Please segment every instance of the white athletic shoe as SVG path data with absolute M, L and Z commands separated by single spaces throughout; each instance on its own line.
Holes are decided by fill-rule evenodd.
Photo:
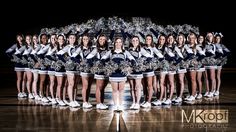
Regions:
M 83 106 L 82 107 L 86 109 L 92 108 L 92 105 L 91 104 L 87 102 L 83 102 Z

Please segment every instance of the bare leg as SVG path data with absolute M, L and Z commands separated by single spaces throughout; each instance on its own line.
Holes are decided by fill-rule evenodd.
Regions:
M 221 84 L 221 69 L 217 69 L 217 91 L 219 91 Z
M 170 92 L 169 99 L 172 99 L 173 94 L 174 90 L 174 74 L 169 74 L 168 77 L 169 82 L 170 86 Z
M 40 90 L 39 94 L 42 96 L 44 96 L 44 91 L 43 93 L 44 86 L 45 84 L 43 83 L 45 83 L 46 75 L 47 74 L 40 74 Z
M 61 100 L 62 100 L 61 93 L 62 85 L 64 78 L 63 76 L 57 76 L 57 86 L 56 97 L 60 99 Z
M 135 90 L 136 102 L 138 105 L 140 103 L 141 95 L 141 79 L 135 79 L 135 85 L 136 83 L 135 87 Z
M 202 72 L 197 72 L 197 85 L 199 89 L 199 94 L 202 94 Z
M 135 82 L 134 81 L 136 80 L 132 79 L 127 80 L 129 81 L 130 87 L 130 91 L 133 102 L 133 104 L 136 102 L 135 97 L 135 83 L 134 85 Z
M 153 76 L 149 77 L 147 77 L 148 89 L 148 102 L 150 103 L 152 98 L 153 90 Z
M 49 76 L 50 80 L 50 91 L 52 99 L 56 98 L 54 96 L 54 90 L 55 76 L 53 75 L 51 75 Z
M 119 95 L 118 86 L 118 82 L 111 82 L 112 89 L 112 93 L 113 99 L 115 105 L 118 105 L 118 99 Z
M 190 74 L 191 86 L 192 94 L 191 92 L 192 96 L 195 96 L 196 94 L 196 71 L 190 71 L 189 74 Z
M 16 71 L 17 79 L 16 83 L 17 81 L 17 88 L 19 94 L 21 91 L 21 86 L 22 76 L 23 72 L 21 71 Z
M 38 95 L 37 90 L 38 74 L 39 76 L 38 72 L 33 72 L 33 85 L 32 83 L 33 90 L 35 95 Z
M 160 73 L 160 87 L 161 91 L 160 89 L 161 94 L 160 95 L 159 100 L 162 100 L 164 95 L 165 90 L 166 92 L 165 88 L 166 90 L 165 83 L 165 78 L 166 74 Z
M 123 96 L 125 84 L 125 82 L 119 82 L 118 85 L 118 92 L 119 90 L 118 94 L 119 93 L 118 97 L 119 95 L 119 100 L 118 104 L 121 105 L 122 105 L 123 101 Z
M 74 83 L 75 75 L 67 75 L 68 83 L 68 94 L 70 102 L 74 101 L 73 100 L 73 91 Z
M 27 71 L 26 73 L 27 79 L 27 89 L 28 93 L 31 93 L 31 87 L 32 79 L 32 75 L 31 71 Z

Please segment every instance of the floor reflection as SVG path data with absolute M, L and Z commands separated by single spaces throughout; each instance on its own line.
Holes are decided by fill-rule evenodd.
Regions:
M 0 98 L 0 132 L 11 132 L 35 131 L 40 132 L 44 131 L 55 132 L 88 132 L 92 131 L 99 132 L 114 132 L 118 130 L 122 132 L 127 131 L 131 132 L 156 131 L 197 131 L 236 131 L 236 124 L 235 126 L 236 118 L 236 90 L 235 90 L 232 76 L 225 78 L 221 95 L 210 99 L 204 98 L 201 100 L 197 100 L 193 102 L 184 102 L 181 104 L 177 104 L 162 106 L 156 106 L 148 109 L 130 110 L 129 108 L 132 103 L 128 87 L 126 88 L 124 96 L 124 110 L 118 114 L 112 110 L 111 89 L 107 89 L 105 94 L 106 98 L 105 103 L 109 105 L 109 110 L 97 110 L 95 107 L 94 91 L 90 91 L 92 95 L 90 99 L 94 107 L 90 109 L 64 107 L 60 107 L 56 105 L 46 104 L 33 100 L 23 99 L 16 99 L 14 88 L 2 88 Z M 182 111 L 189 115 L 193 110 L 210 110 L 217 112 L 220 110 L 228 110 L 228 117 L 229 119 L 227 123 L 216 124 L 212 123 L 211 126 L 200 126 L 203 124 L 190 123 L 182 122 Z M 80 95 L 78 99 L 81 104 Z

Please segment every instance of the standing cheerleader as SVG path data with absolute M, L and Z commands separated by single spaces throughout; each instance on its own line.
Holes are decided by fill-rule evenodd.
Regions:
M 153 93 L 153 79 L 154 73 L 153 69 L 149 68 L 143 72 L 143 77 L 144 75 L 143 82 L 143 88 L 144 94 L 145 98 L 144 96 L 144 101 L 141 105 L 141 107 L 148 108 L 152 107 L 151 106 L 151 101 Z M 152 51 L 153 45 L 153 39 L 152 35 L 147 35 L 145 40 L 145 44 L 144 49 L 145 49 L 147 53 L 149 53 L 152 57 L 145 58 L 146 64 L 149 64 L 151 61 L 153 57 L 153 49 Z
M 189 44 L 185 45 L 185 47 L 187 55 L 186 55 L 187 57 L 185 58 L 186 60 L 189 64 L 187 71 L 188 69 L 188 83 L 190 84 L 188 84 L 190 95 L 191 96 L 189 96 L 184 100 L 190 101 L 194 101 L 197 95 L 196 90 L 197 86 L 196 81 L 196 70 L 198 69 L 198 65 L 196 57 L 196 52 L 197 54 L 196 47 L 197 39 L 195 34 L 194 33 L 190 33 L 188 36 L 188 38 Z
M 133 66 L 133 72 L 128 76 L 128 80 L 130 85 L 130 90 L 133 101 L 133 103 L 130 108 L 131 109 L 138 109 L 140 108 L 141 90 L 141 80 L 143 77 L 142 71 L 141 67 L 139 67 Z M 131 40 L 130 48 L 129 49 L 130 54 L 134 57 L 137 62 L 141 61 L 141 57 L 143 56 L 148 57 L 153 57 L 143 49 L 140 45 L 140 41 L 138 36 L 133 36 Z M 138 63 L 137 65 L 143 65 Z
M 32 40 L 33 38 L 32 52 L 30 54 L 30 67 L 32 68 L 31 72 L 33 73 L 33 80 L 32 87 L 35 99 L 36 100 L 40 100 L 40 96 L 38 94 L 38 84 L 37 86 L 38 82 L 38 77 L 39 67 L 40 69 L 39 64 L 37 60 L 36 55 L 36 54 L 40 49 L 41 47 L 39 43 L 38 45 L 38 37 L 37 35 L 33 35 L 33 36 Z
M 34 97 L 32 93 L 31 94 L 32 79 L 32 73 L 30 68 L 28 64 L 29 60 L 28 57 L 29 59 L 29 54 L 31 53 L 32 49 L 31 40 L 32 42 L 32 37 L 30 35 L 26 35 L 25 39 L 26 43 L 25 47 L 26 46 L 25 52 L 24 50 L 23 55 L 22 59 L 23 57 L 25 62 L 26 63 L 24 63 L 26 67 L 25 70 L 27 81 L 26 85 L 28 92 L 28 97 L 29 99 L 33 99 Z
M 25 47 L 23 43 L 23 35 L 20 35 L 20 34 L 16 36 L 16 40 L 17 42 L 7 50 L 6 49 L 6 54 L 10 57 L 15 64 L 15 69 L 17 78 L 16 85 L 17 83 L 18 97 L 22 98 L 27 96 L 26 95 L 24 87 L 21 88 L 21 84 L 23 87 L 22 77 L 23 77 L 24 69 L 23 65 L 21 63 L 21 56 L 23 55 L 21 55 L 25 49 Z
M 69 104 L 65 99 L 64 102 L 66 103 L 71 107 L 79 107 L 80 105 L 75 99 L 74 91 L 75 93 L 77 86 L 77 85 L 76 81 L 78 77 L 78 72 L 76 71 L 76 67 L 74 63 L 70 60 L 66 61 L 64 55 L 67 54 L 69 58 L 73 56 L 72 55 L 76 50 L 77 47 L 76 36 L 75 34 L 69 34 L 68 41 L 70 43 L 57 53 L 59 59 L 64 62 L 66 66 L 65 66 L 68 83 L 68 86 L 67 91 L 68 89 L 68 94 L 70 102 Z
M 81 70 L 80 75 L 82 79 L 82 93 L 83 103 L 82 107 L 85 108 L 90 108 L 93 106 L 88 102 L 89 100 L 89 98 L 91 87 L 93 80 L 93 75 L 90 71 L 91 63 L 92 63 L 92 59 L 88 59 L 87 61 L 86 57 L 92 52 L 92 43 L 88 35 L 86 34 L 82 36 L 82 40 L 79 48 L 73 53 L 72 57 L 77 58 L 78 58 L 77 56 L 79 55 L 81 59 L 81 63 L 80 68 Z
M 48 97 L 47 99 L 48 93 L 48 89 L 47 84 L 49 83 L 45 82 L 47 74 L 47 66 L 46 66 L 44 61 L 45 55 L 47 52 L 49 48 L 49 45 L 47 45 L 47 41 L 48 39 L 46 34 L 41 34 L 40 37 L 40 44 L 41 46 L 39 51 L 37 52 L 38 60 L 40 67 L 39 73 L 40 77 L 40 89 L 39 94 L 41 97 L 41 101 L 43 101 L 45 103 L 49 102 Z M 44 89 L 46 92 L 46 96 L 44 96 Z
M 198 59 L 197 59 L 200 66 L 199 67 L 197 70 L 197 82 L 198 94 L 196 98 L 197 99 L 201 99 L 202 97 L 202 85 L 203 87 L 202 80 L 202 74 L 205 70 L 205 68 L 202 62 L 205 57 L 205 47 L 204 40 L 204 36 L 200 35 L 198 37 L 198 42 L 196 46 L 197 54 Z
M 64 101 L 62 100 L 66 100 L 65 96 L 66 92 L 67 82 L 65 74 L 65 68 L 62 61 L 58 59 L 56 61 L 55 75 L 57 80 L 57 84 L 56 97 L 57 101 L 60 106 L 64 106 L 66 105 Z M 65 46 L 65 41 L 66 37 L 62 34 L 58 35 L 58 43 L 57 50 L 58 52 L 64 48 Z M 63 87 L 63 92 L 61 92 L 61 90 Z M 63 99 L 62 96 L 61 97 L 62 94 L 60 93 L 63 93 Z
M 97 70 L 93 72 L 95 73 L 94 77 L 96 80 L 96 99 L 97 103 L 96 108 L 99 109 L 108 109 L 108 106 L 104 104 L 104 92 L 105 88 L 107 85 L 109 80 L 108 79 L 105 75 L 104 71 L 98 72 L 100 71 L 97 71 L 102 69 L 102 67 L 95 65 L 97 64 L 101 64 L 100 62 L 102 57 L 108 52 L 108 46 L 107 37 L 104 35 L 100 35 L 98 38 L 97 42 L 97 46 L 86 58 L 86 59 L 90 59 L 95 57 L 95 60 L 93 61 L 96 61 L 94 65 L 94 70 Z M 96 69 L 99 68 L 101 69 Z M 102 64 L 101 66 L 103 66 Z
M 174 74 L 176 74 L 176 68 L 174 63 L 175 63 L 176 56 L 175 52 L 175 48 L 174 44 L 175 40 L 173 35 L 171 33 L 169 36 L 168 34 L 167 42 L 167 46 L 165 48 L 165 53 L 166 51 L 165 57 L 168 62 L 169 67 L 168 70 L 167 79 L 168 77 L 167 87 L 169 87 L 170 88 L 169 93 L 170 93 L 168 99 L 167 97 L 167 89 L 165 89 L 166 98 L 167 98 L 163 103 L 165 105 L 170 105 L 174 90 Z
M 180 33 L 179 35 L 178 33 L 177 40 L 176 38 L 177 42 L 176 51 L 178 58 L 177 74 L 176 78 L 177 78 L 176 88 L 176 92 L 177 96 L 172 101 L 175 103 L 180 103 L 182 102 L 182 98 L 184 89 L 184 81 L 185 73 L 187 72 L 186 70 L 187 66 L 186 68 L 185 63 L 183 60 L 184 56 L 183 58 L 183 52 L 185 52 L 184 45 L 185 47 L 185 42 L 186 40 L 184 34 Z
M 208 32 L 206 36 L 206 43 L 205 47 L 206 49 L 206 62 L 205 66 L 206 72 L 205 70 L 206 78 L 206 86 L 207 90 L 204 96 L 209 97 L 209 98 L 213 97 L 214 92 L 216 87 L 215 70 L 216 65 L 215 61 L 216 61 L 214 57 L 215 57 L 215 53 L 216 49 L 215 45 L 213 44 L 213 40 L 214 38 L 213 33 L 209 32 Z
M 52 99 L 50 100 L 52 104 L 57 104 L 57 102 L 55 98 L 54 93 L 55 77 L 55 61 L 56 57 L 55 59 L 56 56 L 55 55 L 57 51 L 58 44 L 57 43 L 57 38 L 56 34 L 52 34 L 50 37 L 50 42 L 49 46 L 50 45 L 45 57 L 46 61 L 46 64 L 47 62 L 49 66 L 48 67 L 48 71 L 49 79 L 50 81 L 49 86 L 51 97 Z
M 219 95 L 219 91 L 221 84 L 221 73 L 222 67 L 225 63 L 226 65 L 227 57 L 228 56 L 230 52 L 228 48 L 226 48 L 226 46 L 222 44 L 222 39 L 223 35 L 220 33 L 216 33 L 215 35 L 215 39 L 216 53 L 216 57 L 215 57 L 217 61 L 216 77 L 216 91 L 214 92 L 214 96 L 218 96 Z
M 115 41 L 113 50 L 106 53 L 102 58 L 102 62 L 109 58 L 113 66 L 114 65 L 118 65 L 118 69 L 117 67 L 115 71 L 114 69 L 111 74 L 109 76 L 109 80 L 111 83 L 112 89 L 112 93 L 113 99 L 115 106 L 115 110 L 122 110 L 122 101 L 125 84 L 126 79 L 127 81 L 126 74 L 126 73 L 121 72 L 125 69 L 121 69 L 120 65 L 126 61 L 126 59 L 128 59 L 133 63 L 131 64 L 135 64 L 135 60 L 133 56 L 127 51 L 124 50 L 123 46 L 123 42 L 121 38 L 116 38 Z M 111 66 L 106 66 L 109 67 Z
M 162 61 L 160 61 L 160 66 L 156 71 L 155 73 L 156 75 L 157 84 L 159 79 L 160 87 L 160 91 L 159 98 L 157 95 L 157 100 L 153 101 L 152 104 L 157 105 L 155 106 L 160 105 L 166 100 L 163 100 L 163 98 L 165 90 L 164 91 L 165 87 L 165 82 L 166 74 L 168 73 L 167 68 L 166 62 L 167 62 L 164 57 Z M 158 44 L 156 45 L 156 49 L 158 49 L 161 53 L 163 56 L 164 54 L 166 38 L 164 34 L 161 34 L 158 38 Z

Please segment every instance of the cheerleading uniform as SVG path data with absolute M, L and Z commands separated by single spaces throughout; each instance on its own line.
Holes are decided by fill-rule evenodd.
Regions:
M 100 61 L 103 56 L 109 51 L 104 48 L 100 48 L 99 52 L 96 47 L 86 58 L 87 59 L 91 59 L 95 57 L 95 60 L 93 61 Z M 108 77 L 106 77 L 104 72 L 95 72 L 94 77 L 96 79 L 102 79 L 100 80 L 108 79 Z
M 135 61 L 134 57 L 127 51 L 123 52 L 121 51 L 123 50 L 114 50 L 114 52 L 109 51 L 101 58 L 103 62 L 104 61 L 109 58 L 112 61 L 116 64 L 118 65 L 121 64 L 122 61 L 126 61 L 127 57 L 130 60 Z M 109 80 L 112 82 L 119 82 L 126 81 L 127 79 L 126 75 L 123 72 L 122 74 L 122 70 L 118 68 L 118 70 L 117 68 L 114 72 L 113 70 L 110 76 L 109 75 Z
M 13 60 L 11 60 L 15 63 L 15 67 L 14 70 L 17 71 L 24 71 L 24 66 L 21 62 L 22 54 L 24 52 L 25 48 L 26 47 L 22 45 L 19 47 L 16 45 L 18 44 L 15 44 L 9 48 L 6 52 L 8 55 L 8 56 L 12 57 Z
M 205 49 L 203 45 L 201 44 L 197 44 L 199 45 L 196 45 L 197 54 L 196 54 L 198 59 L 197 59 L 199 63 L 199 69 L 198 67 L 197 72 L 204 72 L 205 71 L 205 67 L 203 63 L 204 62 L 202 62 L 206 55 L 205 53 Z
M 92 51 L 92 49 L 90 48 L 84 47 L 82 49 L 81 47 L 77 48 L 77 50 L 73 53 L 72 57 L 78 58 L 78 54 L 82 61 L 85 61 L 86 64 L 85 65 L 86 69 L 90 69 L 90 66 L 91 68 L 93 62 L 93 58 L 89 59 L 86 59 L 86 58 Z M 94 75 L 89 71 L 84 69 L 83 68 L 80 72 L 81 77 L 91 77 Z
M 216 69 L 217 68 L 216 63 L 216 59 L 214 58 L 215 56 L 216 47 L 215 46 L 213 43 L 207 43 L 205 47 L 206 49 L 206 54 L 205 61 L 206 59 L 205 65 L 205 69 Z
M 69 62 L 70 61 L 66 61 L 64 55 L 67 53 L 69 57 L 72 57 L 72 55 L 76 50 L 80 50 L 80 46 L 78 49 L 77 46 L 70 44 L 66 46 L 63 48 L 63 49 L 58 52 L 57 51 L 58 58 L 64 62 L 65 63 Z M 68 68 L 69 67 L 65 66 L 67 76 L 68 75 L 77 75 L 80 73 L 76 70 L 76 66 L 72 66 Z M 71 63 L 73 63 L 72 61 Z
M 149 57 L 141 56 L 144 57 L 145 61 L 146 66 L 147 65 L 151 62 L 153 57 L 154 57 L 154 53 L 153 52 L 152 47 L 144 47 L 143 49 L 152 57 Z M 143 73 L 144 78 L 145 77 L 149 77 L 154 76 L 154 70 L 150 68 L 146 69 Z
M 44 58 L 45 58 L 45 54 L 46 54 L 50 46 L 49 44 L 45 45 L 41 44 L 41 48 L 40 49 L 37 53 L 37 57 L 39 58 L 38 61 L 40 63 L 40 67 L 39 74 L 47 74 L 48 72 L 48 67 L 45 63 Z

